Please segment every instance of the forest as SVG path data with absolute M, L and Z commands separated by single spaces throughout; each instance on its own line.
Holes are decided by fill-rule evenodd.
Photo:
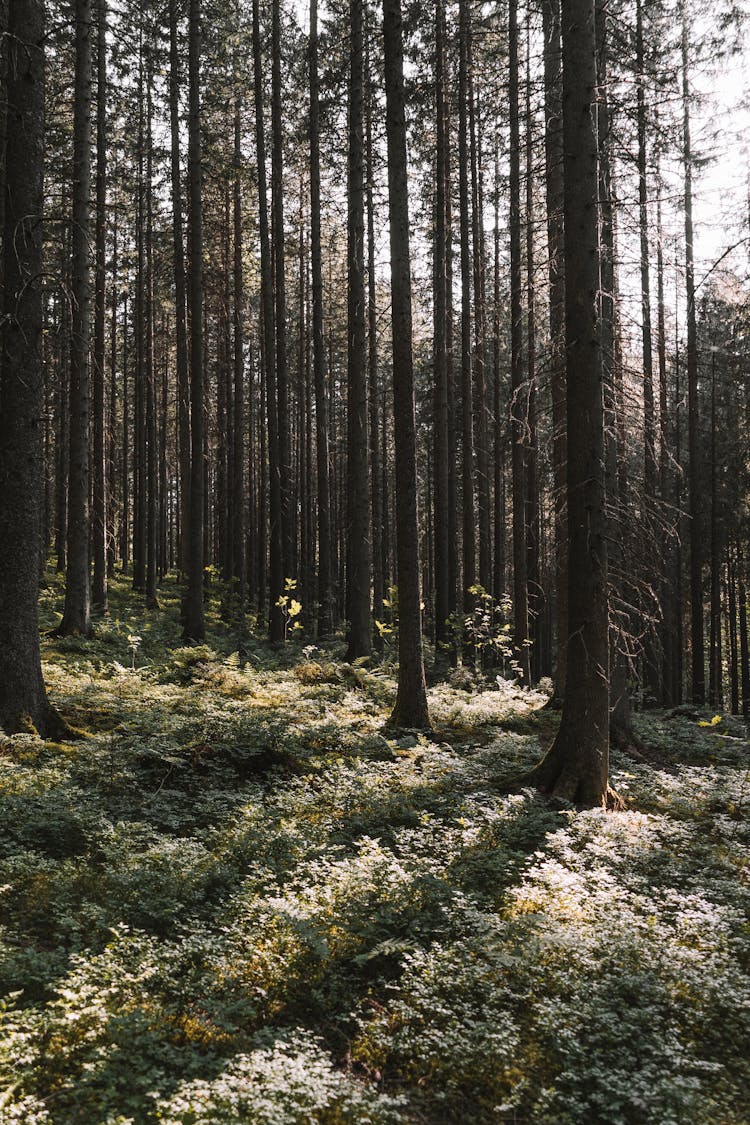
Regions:
M 747 1125 L 750 1120 L 750 739 L 750 65 L 748 0 L 428 0 L 3 0 L 0 21 L 0 1125 Z

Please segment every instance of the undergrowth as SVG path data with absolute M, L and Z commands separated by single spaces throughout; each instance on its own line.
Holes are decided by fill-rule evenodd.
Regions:
M 116 581 L 110 614 L 90 641 L 44 639 L 45 673 L 55 705 L 87 736 L 76 743 L 46 744 L 29 735 L 0 740 L 0 993 L 1 1121 L 41 1125 L 175 1125 L 508 1122 L 542 1125 L 746 1125 L 750 1119 L 747 750 L 744 728 L 735 720 L 647 714 L 635 718 L 657 765 L 615 759 L 613 781 L 630 806 L 619 814 L 550 808 L 532 791 L 504 796 L 498 782 L 532 763 L 553 733 L 555 717 L 541 708 L 545 697 L 503 683 L 431 688 L 435 735 L 384 739 L 381 731 L 395 687 L 392 668 L 342 665 L 335 650 L 273 652 L 251 633 L 240 642 L 210 608 L 208 644 L 187 650 L 179 639 L 176 586 L 161 591 L 162 612 L 149 619 Z M 61 592 L 52 582 L 43 604 L 45 626 L 53 626 Z M 141 636 L 134 673 L 129 668 L 128 635 Z

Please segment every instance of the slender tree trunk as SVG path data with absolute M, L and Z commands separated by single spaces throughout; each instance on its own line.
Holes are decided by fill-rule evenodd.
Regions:
M 552 453 L 554 496 L 555 583 L 556 593 L 556 669 L 554 700 L 557 705 L 564 699 L 567 662 L 567 585 L 567 514 L 565 486 L 567 449 L 566 444 L 565 334 L 564 310 L 565 306 L 564 280 L 562 83 L 560 31 L 560 0 L 543 0 L 545 111 L 545 151 L 548 254 L 551 382 L 553 441 Z
M 106 457 L 105 444 L 105 321 L 106 299 L 105 285 L 106 195 L 107 180 L 106 156 L 107 60 L 106 56 L 107 0 L 97 0 L 97 110 L 96 123 L 97 145 L 96 177 L 95 322 L 93 366 L 93 454 L 92 458 L 93 480 L 92 541 L 93 569 L 92 601 L 95 610 L 101 614 L 107 613 L 107 566 L 106 559 L 107 537 Z
M 445 21 L 444 0 L 436 0 L 435 26 L 436 30 L 436 147 L 433 258 L 433 361 L 434 369 L 433 414 L 434 514 L 435 626 L 435 663 L 442 663 L 448 639 L 449 595 L 449 560 L 448 499 L 449 477 L 447 347 L 446 302 L 447 273 L 445 165 L 446 132 L 447 126 L 445 100 Z
M 233 498 L 232 541 L 232 570 L 235 583 L 238 617 L 244 629 L 247 588 L 246 542 L 245 451 L 244 443 L 245 423 L 244 336 L 243 332 L 244 312 L 244 301 L 242 219 L 242 196 L 241 173 L 242 168 L 241 101 L 237 61 L 235 63 L 233 205 L 233 340 L 234 376 L 233 399 L 234 403 L 233 434 L 234 439 L 232 493 Z
M 526 240 L 527 314 L 527 418 L 524 448 L 524 473 L 526 489 L 525 529 L 527 553 L 527 578 L 530 649 L 530 677 L 536 683 L 541 675 L 543 619 L 543 601 L 540 568 L 540 539 L 536 409 L 537 392 L 536 379 L 536 315 L 535 292 L 534 224 L 533 118 L 531 104 L 531 35 L 530 18 L 527 18 L 526 49 L 525 161 L 526 187 L 526 211 L 525 222 Z
M 479 113 L 476 103 L 471 24 L 469 20 L 468 44 L 467 91 L 469 103 L 470 164 L 471 168 L 471 215 L 474 297 L 474 354 L 473 377 L 474 403 L 474 443 L 476 454 L 479 538 L 479 584 L 488 592 L 491 585 L 490 483 L 486 378 L 486 320 L 481 139 L 479 132 Z
M 90 633 L 89 508 L 89 427 L 90 395 L 89 351 L 90 270 L 89 260 L 91 184 L 90 167 L 91 159 L 92 33 L 91 0 L 75 0 L 75 61 L 73 171 L 71 359 L 69 400 L 70 416 L 68 510 L 68 541 L 65 602 L 62 622 L 59 627 L 60 635 L 80 634 L 86 636 Z
M 44 135 L 44 5 L 41 0 L 10 0 L 8 15 L 8 76 L 5 88 L 7 131 L 5 194 L 3 213 L 3 328 L 0 379 L 0 571 L 0 724 L 7 733 L 33 729 L 44 738 L 60 733 L 61 724 L 49 704 L 42 675 L 38 617 L 39 569 L 33 562 L 41 550 L 41 515 L 43 460 L 42 279 Z
M 687 11 L 684 0 L 682 6 L 682 77 L 684 188 L 687 321 L 687 342 L 689 497 L 689 507 L 692 685 L 692 700 L 697 706 L 705 703 L 704 627 L 703 600 L 703 517 L 701 500 L 702 470 L 700 451 L 697 332 L 695 298 L 692 197 L 692 155 L 690 129 L 690 89 L 688 63 L 689 48 Z
M 397 698 L 388 724 L 397 728 L 429 728 L 422 640 L 417 493 L 415 404 L 414 398 L 406 130 L 403 67 L 403 38 L 400 0 L 383 0 L 384 41 L 390 230 L 394 410 L 394 429 L 396 456 L 397 559 L 399 610 L 399 668 Z
M 146 461 L 146 583 L 145 590 L 147 607 L 152 610 L 158 608 L 157 587 L 158 523 L 158 483 L 155 348 L 154 268 L 153 225 L 153 150 L 152 121 L 153 113 L 152 94 L 153 78 L 152 45 L 149 41 L 146 74 L 146 180 L 145 185 L 146 203 L 145 258 L 145 327 L 146 339 L 145 362 L 145 403 L 147 452 Z
M 259 219 L 261 260 L 261 294 L 263 337 L 262 347 L 266 409 L 268 425 L 269 513 L 270 532 L 269 571 L 269 638 L 274 643 L 280 643 L 284 636 L 284 620 L 278 603 L 283 593 L 285 573 L 284 545 L 282 524 L 283 520 L 281 449 L 277 400 L 277 380 L 275 338 L 274 274 L 270 240 L 267 198 L 265 128 L 263 102 L 263 78 L 259 4 L 258 0 L 253 0 L 253 37 L 254 83 L 256 115 L 256 146 L 258 170 Z M 275 246 L 280 241 L 276 230 Z M 280 18 L 275 10 L 275 19 Z
M 350 0 L 350 66 L 349 99 L 347 291 L 348 325 L 347 374 L 347 584 L 346 589 L 348 632 L 347 657 L 350 661 L 370 654 L 372 638 L 370 606 L 370 508 L 368 460 L 366 320 L 364 262 L 364 207 L 365 171 L 363 134 L 364 72 L 363 0 Z
M 190 381 L 186 316 L 186 287 L 182 205 L 182 178 L 180 162 L 179 86 L 180 80 L 178 37 L 178 0 L 170 0 L 169 12 L 170 48 L 169 97 L 171 142 L 170 155 L 173 225 L 173 265 L 175 292 L 176 375 L 178 411 L 178 451 L 180 506 L 180 539 L 179 564 L 181 573 L 186 576 L 189 535 L 190 505 Z
M 476 582 L 475 542 L 476 534 L 474 494 L 474 466 L 472 396 L 471 282 L 472 270 L 470 247 L 468 105 L 468 60 L 470 29 L 469 0 L 459 0 L 459 173 L 460 246 L 461 266 L 461 405 L 462 427 L 462 505 L 463 603 L 465 612 L 470 608 L 474 596 L 469 592 Z
M 310 0 L 309 64 L 310 68 L 310 153 L 312 326 L 313 348 L 313 375 L 315 387 L 318 542 L 318 639 L 329 637 L 332 630 L 334 593 L 332 588 L 330 486 L 329 481 L 330 463 L 328 409 L 325 364 L 325 345 L 323 321 L 323 289 L 321 243 L 319 107 L 317 0 Z
M 204 577 L 204 427 L 203 316 L 202 213 L 200 59 L 201 16 L 199 0 L 189 0 L 189 29 L 188 33 L 189 73 L 188 171 L 190 210 L 189 243 L 190 263 L 189 309 L 190 317 L 190 407 L 191 441 L 190 510 L 188 539 L 187 584 L 184 612 L 183 633 L 186 640 L 200 642 L 206 636 L 203 603 Z
M 374 183 L 372 121 L 372 101 L 370 51 L 370 34 L 365 11 L 366 87 L 365 120 L 366 136 L 366 188 L 368 279 L 368 366 L 370 475 L 373 593 L 373 621 L 383 621 L 383 604 L 386 594 L 383 573 L 382 547 L 383 523 L 382 477 L 379 438 L 379 411 L 378 344 L 376 282 Z M 380 630 L 374 632 L 375 649 L 382 650 L 383 640 Z
M 275 364 L 278 425 L 278 447 L 280 478 L 282 565 L 284 578 L 293 577 L 292 544 L 293 525 L 291 513 L 289 424 L 288 419 L 288 387 L 286 339 L 285 250 L 283 172 L 282 90 L 281 75 L 281 0 L 272 0 L 272 190 L 276 359 Z
M 524 385 L 523 370 L 522 266 L 521 257 L 520 172 L 519 79 L 517 0 L 509 0 L 509 103 L 510 125 L 510 231 L 511 287 L 511 396 L 513 544 L 514 638 L 515 655 L 524 684 L 530 684 L 530 661 L 528 641 L 528 591 L 527 568 L 525 453 L 528 398 L 528 388 Z

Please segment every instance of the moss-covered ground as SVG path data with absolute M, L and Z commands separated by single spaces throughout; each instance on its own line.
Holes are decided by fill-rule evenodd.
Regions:
M 550 807 L 532 791 L 504 794 L 501 781 L 534 761 L 555 730 L 544 697 L 490 681 L 430 689 L 434 737 L 387 739 L 381 732 L 395 688 L 390 664 L 349 667 L 331 651 L 290 646 L 275 654 L 251 633 L 241 645 L 212 602 L 206 646 L 180 647 L 177 587 L 165 584 L 161 612 L 148 617 L 121 581 L 114 584 L 111 614 L 90 641 L 44 639 L 45 672 L 53 702 L 84 737 L 55 745 L 28 735 L 0 740 L 0 1122 L 33 1125 L 259 1125 L 512 1122 L 516 1125 L 746 1125 L 750 1120 L 750 933 L 748 929 L 748 748 L 744 726 L 729 717 L 637 715 L 650 763 L 614 757 L 612 781 L 629 805 L 617 814 Z M 61 591 L 51 578 L 41 607 L 46 630 L 57 620 Z M 140 636 L 133 672 L 128 637 Z

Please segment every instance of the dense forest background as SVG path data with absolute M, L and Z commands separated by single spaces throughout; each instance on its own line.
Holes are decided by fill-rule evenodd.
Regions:
M 747 6 L 730 0 L 534 0 L 292 4 L 276 0 L 5 0 L 1 7 L 0 727 L 0 861 L 1 1121 L 49 1124 L 516 1121 L 553 1125 L 742 1125 L 747 1115 L 746 785 L 750 674 L 747 590 L 750 583 L 750 179 Z

